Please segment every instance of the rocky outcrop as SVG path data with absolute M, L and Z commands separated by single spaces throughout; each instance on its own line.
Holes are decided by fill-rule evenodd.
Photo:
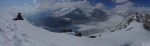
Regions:
M 81 36 L 90 36 L 91 34 L 102 33 L 106 31 L 111 32 L 113 32 L 127 27 L 133 22 L 143 23 L 144 28 L 148 30 L 150 30 L 150 15 L 146 15 L 142 13 L 135 13 L 133 14 L 132 14 L 123 20 L 121 23 L 114 27 L 108 27 L 98 28 L 87 30 L 83 30 L 79 32 L 81 33 L 78 33 L 83 35 Z M 125 31 L 129 31 L 131 29 L 135 27 L 130 27 L 130 28 Z
M 145 29 L 150 30 L 150 15 L 146 14 L 148 15 L 145 15 L 145 21 L 143 25 Z
M 147 18 L 146 17 L 146 16 L 139 13 L 135 13 L 133 14 L 130 16 L 129 16 L 122 21 L 119 25 L 117 25 L 115 30 L 114 31 L 119 29 L 126 28 L 131 22 L 135 21 L 141 23 L 145 23 Z
M 119 29 L 126 28 L 131 22 L 136 21 L 136 22 L 143 23 L 143 27 L 147 30 L 150 30 L 150 15 L 149 14 L 145 14 L 144 12 L 144 14 L 140 13 L 136 13 L 134 14 L 130 16 L 129 16 L 123 20 L 120 24 L 116 26 L 115 30 L 112 31 L 114 31 Z

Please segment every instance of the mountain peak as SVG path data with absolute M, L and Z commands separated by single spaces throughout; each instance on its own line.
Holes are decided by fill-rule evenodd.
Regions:
M 116 26 L 118 30 L 119 29 L 125 28 L 129 25 L 131 24 L 129 23 L 136 22 L 146 24 L 148 22 L 150 21 L 148 21 L 150 17 L 149 16 L 149 15 L 144 14 L 136 12 L 135 13 L 125 18 L 120 24 Z

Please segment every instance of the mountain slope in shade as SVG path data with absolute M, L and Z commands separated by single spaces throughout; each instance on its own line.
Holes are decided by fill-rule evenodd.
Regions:
M 92 13 L 91 18 L 92 16 L 94 20 L 97 21 L 103 22 L 109 19 L 110 16 L 105 12 L 103 10 L 99 9 L 94 9 Z

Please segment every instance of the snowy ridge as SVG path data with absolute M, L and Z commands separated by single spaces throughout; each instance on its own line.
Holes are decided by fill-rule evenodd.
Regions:
M 140 23 L 144 23 L 146 18 L 145 19 L 145 15 L 140 14 L 142 13 L 138 14 L 140 13 L 134 13 L 136 14 L 132 14 L 123 20 L 120 24 L 116 26 L 116 30 L 119 29 L 126 28 L 130 23 L 135 21 Z
M 77 37 L 69 34 L 63 33 L 56 33 L 50 32 L 44 29 L 34 26 L 27 21 L 25 20 L 19 21 L 21 20 L 15 21 L 12 20 L 14 17 L 10 15 L 1 15 L 2 18 L 0 18 L 0 32 L 1 30 L 0 35 L 1 33 L 0 37 L 1 41 L 0 39 L 0 46 L 90 46 L 88 45 L 98 46 L 98 44 L 94 44 L 97 42 L 90 43 L 92 42 L 87 42 L 89 41 L 93 41 L 92 39 L 81 37 Z
M 140 23 L 136 21 L 132 21 L 126 28 L 123 28 L 114 32 L 108 32 L 110 33 L 105 32 L 100 35 L 102 36 L 97 36 L 95 39 L 82 37 L 79 37 L 64 33 L 56 33 L 50 32 L 46 30 L 32 25 L 32 24 L 25 20 L 19 21 L 14 21 L 11 19 L 15 18 L 13 16 L 4 14 L 5 15 L 1 15 L 0 20 L 0 46 L 150 46 L 150 33 L 149 31 L 144 29 L 143 24 L 144 23 Z M 100 34 L 96 33 L 94 34 L 98 35 Z M 102 29 L 98 29 L 96 30 L 100 30 Z

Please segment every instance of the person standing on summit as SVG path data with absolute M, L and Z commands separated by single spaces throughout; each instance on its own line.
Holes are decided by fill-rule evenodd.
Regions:
M 16 19 L 15 17 L 14 20 L 24 20 L 20 12 L 19 12 Z

